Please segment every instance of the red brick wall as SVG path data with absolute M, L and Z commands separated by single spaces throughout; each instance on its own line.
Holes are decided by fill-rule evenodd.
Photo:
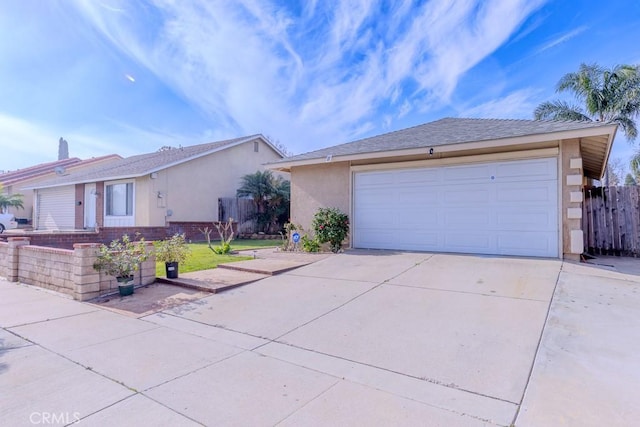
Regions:
M 185 233 L 186 239 L 197 242 L 202 241 L 206 241 L 205 235 L 199 230 L 203 230 L 208 227 L 208 228 L 213 230 L 210 236 L 212 240 L 218 240 L 220 237 L 215 226 L 212 222 L 169 222 L 167 229 L 168 236 L 171 236 L 177 233 L 180 234 Z M 234 233 L 237 233 L 237 223 L 233 223 L 232 226 Z
M 212 222 L 172 222 L 166 227 L 117 227 L 101 228 L 97 231 L 77 232 L 26 233 L 22 234 L 11 233 L 7 233 L 0 236 L 0 241 L 5 241 L 9 237 L 28 237 L 32 245 L 68 249 L 73 249 L 73 243 L 108 243 L 121 237 L 126 234 L 135 239 L 142 237 L 149 241 L 162 240 L 177 233 L 185 233 L 186 239 L 196 242 L 205 241 L 205 235 L 198 230 L 207 227 L 214 230 L 211 234 L 211 239 L 216 240 L 220 238 Z M 233 223 L 233 230 L 237 232 L 237 223 Z

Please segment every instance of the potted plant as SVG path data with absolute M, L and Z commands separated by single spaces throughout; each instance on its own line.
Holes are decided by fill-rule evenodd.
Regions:
M 143 238 L 136 242 L 132 241 L 126 233 L 121 239 L 114 240 L 108 245 L 102 244 L 98 250 L 98 255 L 93 268 L 117 279 L 120 296 L 125 296 L 133 294 L 134 289 L 133 280 L 133 273 L 140 268 L 140 264 L 148 259 L 149 255 L 146 249 L 146 243 Z
M 178 273 L 179 263 L 185 262 L 190 252 L 190 250 L 185 239 L 185 234 L 177 234 L 177 233 L 170 238 L 162 241 L 155 242 L 155 253 L 157 261 L 165 263 L 166 273 L 166 277 L 172 279 L 178 278 Z

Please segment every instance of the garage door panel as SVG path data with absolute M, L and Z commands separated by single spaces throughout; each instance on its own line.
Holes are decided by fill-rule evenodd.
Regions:
M 499 233 L 497 242 L 499 250 L 498 253 L 502 255 L 542 256 L 549 256 L 548 253 L 553 250 L 557 250 L 557 234 L 552 232 L 541 233 L 536 231 L 526 232 L 518 231 L 520 232 L 503 232 Z
M 557 158 L 539 159 L 410 169 L 359 172 L 354 175 L 354 214 L 353 235 L 355 247 L 370 248 L 544 256 L 558 256 L 558 205 Z
M 522 181 L 535 181 L 549 177 L 555 177 L 557 174 L 557 164 L 548 163 L 548 159 L 532 159 L 534 160 L 529 160 L 514 162 L 501 162 L 496 164 L 495 175 L 497 180 Z
M 406 211 L 404 215 L 398 221 L 398 227 L 401 229 L 410 229 L 417 230 L 426 229 L 424 230 L 436 229 L 439 227 L 438 222 L 439 217 L 437 212 L 430 211 L 426 212 L 417 209 L 414 211 Z
M 423 245 L 432 246 L 437 246 L 438 242 L 438 233 L 431 231 L 432 232 L 426 231 L 415 232 L 400 234 L 398 236 L 398 240 L 404 244 L 406 248 L 417 249 Z
M 445 192 L 443 192 L 444 200 L 447 204 L 462 204 L 467 205 L 470 203 L 482 203 L 494 198 L 493 191 L 483 186 L 465 186 L 462 185 L 458 186 L 452 186 Z
M 519 204 L 521 203 L 536 204 L 540 202 L 545 202 L 553 203 L 557 201 L 557 181 L 550 181 L 534 182 L 526 181 L 524 182 L 518 182 L 500 183 L 496 184 L 496 201 L 504 203 L 510 202 Z
M 464 166 L 452 166 L 443 168 L 444 172 L 444 176 L 443 177 L 445 182 L 453 183 L 470 182 L 484 181 L 489 179 L 493 174 L 493 167 L 490 165 L 475 165 L 471 166 L 468 165 Z
M 363 189 L 370 187 L 376 187 L 382 185 L 392 185 L 396 179 L 394 177 L 387 174 L 381 173 L 368 173 L 366 174 L 360 174 L 358 177 L 358 185 Z
M 557 217 L 551 213 L 538 209 L 533 211 L 525 212 L 524 213 L 513 208 L 511 211 L 505 210 L 498 213 L 496 230 L 525 231 L 530 231 L 552 229 L 557 221 Z
M 361 235 L 358 239 L 358 246 L 367 248 L 376 249 L 389 249 L 388 244 L 394 240 L 394 232 L 390 231 L 385 231 L 377 229 L 372 229 L 368 230 L 366 228 L 362 230 Z
M 443 217 L 444 221 L 443 224 L 447 230 L 453 230 L 461 228 L 466 230 L 480 227 L 487 228 L 492 226 L 492 212 L 487 209 L 446 209 Z
M 492 247 L 491 242 L 491 238 L 487 232 L 473 233 L 453 232 L 445 234 L 443 243 L 446 248 L 451 248 L 451 251 L 475 253 L 486 253 L 491 252 Z
M 377 229 L 385 227 L 396 227 L 396 216 L 394 212 L 391 211 L 386 213 L 381 211 L 380 214 L 375 216 L 356 216 L 355 219 L 356 221 L 363 230 L 370 229 Z
M 418 185 L 431 184 L 438 182 L 440 179 L 440 171 L 434 169 L 426 171 L 424 170 L 414 171 L 405 171 L 401 172 L 396 175 L 395 184 L 414 184 Z

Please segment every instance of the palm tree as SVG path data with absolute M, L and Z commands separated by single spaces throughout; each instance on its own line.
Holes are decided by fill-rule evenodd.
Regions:
M 263 231 L 268 231 L 268 228 L 276 222 L 278 218 L 284 214 L 284 209 L 288 210 L 289 205 L 290 183 L 279 176 L 275 177 L 272 172 L 268 171 L 257 171 L 252 174 L 248 174 L 242 177 L 241 185 L 237 192 L 237 197 L 250 197 L 253 201 L 256 208 L 256 216 L 258 223 L 258 228 Z
M 557 92 L 571 91 L 579 101 L 584 104 L 584 108 L 560 100 L 544 102 L 537 107 L 534 113 L 535 120 L 568 120 L 614 122 L 619 124 L 628 138 L 633 141 L 637 136 L 638 130 L 634 119 L 640 112 L 640 66 L 622 65 L 617 65 L 611 69 L 606 69 L 595 64 L 591 65 L 581 64 L 579 71 L 567 74 L 562 77 L 557 86 Z
M 274 188 L 273 183 L 274 177 L 271 171 L 268 170 L 264 171 L 257 171 L 252 174 L 247 174 L 242 177 L 241 186 L 237 190 L 237 197 L 251 197 L 257 209 L 258 213 L 264 213 L 266 210 L 268 200 L 274 192 Z
M 556 88 L 557 92 L 571 92 L 584 107 L 573 105 L 561 100 L 543 102 L 534 110 L 534 117 L 538 120 L 567 120 L 613 122 L 619 124 L 627 138 L 632 141 L 638 136 L 638 128 L 635 120 L 640 114 L 640 66 L 624 65 L 617 65 L 610 69 L 604 68 L 596 64 L 589 65 L 581 64 L 578 72 L 568 73 L 561 78 Z M 632 161 L 632 168 L 640 168 L 640 151 Z
M 4 212 L 10 207 L 12 207 L 20 209 L 24 209 L 23 202 L 23 194 L 14 194 L 10 195 L 4 194 L 4 189 L 2 184 L 0 182 L 0 212 Z

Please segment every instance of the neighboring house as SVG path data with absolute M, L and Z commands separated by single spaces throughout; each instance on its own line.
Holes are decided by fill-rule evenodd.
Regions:
M 21 169 L 0 174 L 0 183 L 2 183 L 4 192 L 8 195 L 17 194 L 21 194 L 24 196 L 23 201 L 24 209 L 9 208 L 9 213 L 13 213 L 16 218 L 20 218 L 31 222 L 33 215 L 34 197 L 34 193 L 32 189 L 27 189 L 27 187 L 31 188 L 41 182 L 49 180 L 57 176 L 63 176 L 72 173 L 78 173 L 84 170 L 116 160 L 122 159 L 120 155 L 113 154 L 84 160 L 75 157 L 41 164 Z
M 351 247 L 369 248 L 570 258 L 577 259 L 583 251 L 582 214 L 583 187 L 587 179 L 599 179 L 603 176 L 617 125 L 594 122 L 579 122 L 446 118 L 418 126 L 287 158 L 266 166 L 272 169 L 291 173 L 291 220 L 308 229 L 318 207 L 336 207 L 349 214 L 351 221 Z
M 170 222 L 210 222 L 218 220 L 218 197 L 234 197 L 242 176 L 263 168 L 263 164 L 281 159 L 285 156 L 273 145 L 260 134 L 245 137 L 199 145 L 168 149 L 126 158 L 79 173 L 57 178 L 40 184 L 34 188 L 37 194 L 34 223 L 37 230 L 53 230 L 92 229 L 98 227 L 164 227 Z

